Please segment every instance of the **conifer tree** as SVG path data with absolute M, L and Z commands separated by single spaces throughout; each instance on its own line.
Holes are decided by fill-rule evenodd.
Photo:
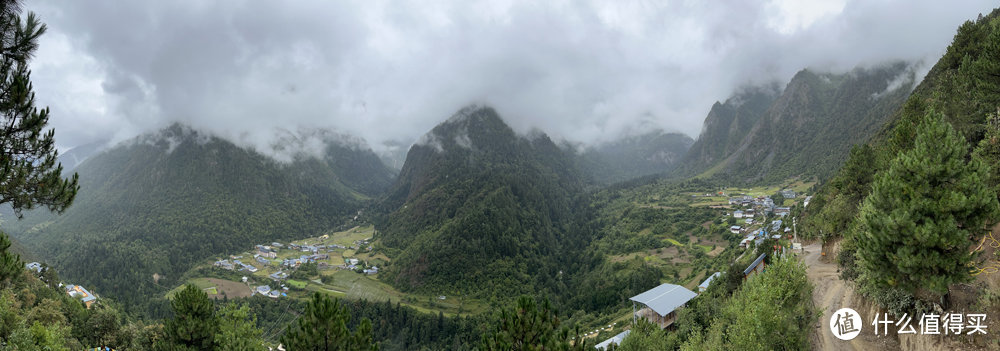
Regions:
M 214 306 L 205 292 L 191 284 L 187 284 L 182 290 L 175 295 L 171 303 L 174 311 L 174 317 L 166 322 L 164 326 L 164 331 L 166 335 L 166 345 L 161 345 L 160 349 L 179 350 L 212 350 L 214 341 L 214 337 L 218 328 L 217 319 L 214 314 Z
M 360 321 L 356 330 L 352 333 L 347 324 L 350 318 L 350 314 L 346 306 L 342 306 L 336 298 L 332 300 L 326 295 L 315 292 L 299 319 L 289 325 L 288 332 L 281 338 L 281 342 L 287 350 L 378 350 L 378 344 L 372 342 L 372 324 L 366 317 Z
M 514 308 L 501 311 L 498 323 L 493 331 L 486 333 L 483 337 L 481 349 L 488 350 L 588 350 L 586 342 L 571 343 L 572 339 L 568 328 L 560 327 L 561 321 L 547 298 L 539 305 L 534 298 L 527 296 L 520 296 Z
M 0 232 L 0 287 L 5 286 L 7 281 L 17 276 L 24 268 L 18 255 L 9 250 L 11 243 L 8 237 L 2 232 Z
M 247 306 L 238 306 L 234 303 L 230 302 L 219 311 L 219 328 L 218 333 L 215 337 L 216 350 L 223 351 L 248 351 L 255 350 L 262 351 L 266 349 L 263 344 L 262 331 L 256 327 L 257 320 L 255 315 L 252 314 Z
M 950 284 L 971 280 L 968 266 L 973 257 L 969 250 L 971 240 L 983 234 L 987 224 L 997 218 L 998 206 L 995 194 L 985 183 L 990 168 L 978 158 L 968 159 L 968 146 L 964 138 L 943 120 L 943 115 L 930 111 L 917 124 L 913 147 L 900 153 L 890 164 L 888 169 L 877 174 L 873 181 L 871 195 L 864 200 L 859 215 L 860 225 L 857 257 L 868 278 L 878 286 L 903 288 L 919 296 L 928 293 L 945 294 Z
M 20 1 L 1 1 L 0 6 L 0 204 L 9 203 L 19 217 L 23 209 L 31 209 L 38 205 L 42 205 L 53 211 L 62 212 L 71 204 L 78 189 L 77 178 L 75 174 L 69 179 L 62 179 L 62 166 L 56 163 L 57 153 L 54 144 L 54 130 L 44 131 L 48 122 L 49 109 L 36 109 L 28 62 L 36 50 L 38 39 L 47 29 L 32 12 L 22 22 Z

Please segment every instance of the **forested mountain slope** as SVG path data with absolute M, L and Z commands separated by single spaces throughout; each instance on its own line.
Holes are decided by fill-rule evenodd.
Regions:
M 480 295 L 497 294 L 507 299 L 515 293 L 537 291 L 538 287 L 554 285 L 560 271 L 570 274 L 570 261 L 577 259 L 570 253 L 586 244 L 587 232 L 576 227 L 576 208 L 587 204 L 578 200 L 581 192 L 581 180 L 575 169 L 572 157 L 542 134 L 519 136 L 491 108 L 471 106 L 464 109 L 426 134 L 409 152 L 396 184 L 380 205 L 388 213 L 377 227 L 384 228 L 377 237 L 386 246 L 398 253 L 383 278 L 404 290 L 434 291 Z
M 606 184 L 624 181 L 644 176 L 663 173 L 671 170 L 684 156 L 695 141 L 686 135 L 678 133 L 669 133 L 657 130 L 652 132 L 625 138 L 611 142 L 588 147 L 578 154 L 578 163 L 582 172 L 591 180 L 599 184 Z
M 329 143 L 325 158 L 301 157 L 288 164 L 280 163 L 259 153 L 239 147 L 227 141 L 177 125 L 156 133 L 142 136 L 90 157 L 75 170 L 80 176 L 81 189 L 73 205 L 64 214 L 57 216 L 41 211 L 27 213 L 23 221 L 6 221 L 6 228 L 17 236 L 25 245 L 57 267 L 66 278 L 78 283 L 96 287 L 100 292 L 129 303 L 143 304 L 155 294 L 175 286 L 175 279 L 192 265 L 213 255 L 244 249 L 253 244 L 308 236 L 337 227 L 350 220 L 367 197 L 374 196 L 390 181 L 391 173 L 372 152 Z
M 701 136 L 686 157 L 681 174 L 689 176 L 699 174 L 744 182 L 773 182 L 795 176 L 826 178 L 834 172 L 846 158 L 851 146 L 863 142 L 879 130 L 892 112 L 898 108 L 909 94 L 914 83 L 914 73 L 911 66 L 901 61 L 868 68 L 858 68 L 843 74 L 819 73 L 804 69 L 795 75 L 780 94 L 774 97 L 772 88 L 752 89 L 741 93 L 725 103 L 714 106 L 707 119 Z

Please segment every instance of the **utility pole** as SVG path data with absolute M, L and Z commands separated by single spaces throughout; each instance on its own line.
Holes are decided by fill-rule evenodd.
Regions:
M 798 242 L 797 236 L 796 221 L 797 217 L 793 217 L 793 237 L 794 242 Z

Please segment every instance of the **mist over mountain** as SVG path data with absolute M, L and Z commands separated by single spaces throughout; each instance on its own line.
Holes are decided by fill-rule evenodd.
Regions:
M 5 222 L 5 227 L 30 249 L 44 256 L 68 278 L 88 282 L 104 293 L 129 303 L 147 301 L 176 284 L 180 274 L 196 263 L 220 253 L 245 249 L 255 244 L 314 235 L 347 224 L 364 201 L 382 192 L 391 183 L 392 173 L 371 150 L 352 147 L 333 142 L 326 142 L 322 158 L 299 154 L 286 164 L 211 135 L 176 123 L 166 129 L 129 140 L 85 159 L 74 171 L 80 175 L 81 188 L 72 206 L 61 216 L 42 211 L 29 211 L 24 220 Z
M 383 278 L 405 291 L 442 291 L 461 292 L 475 296 L 525 292 L 548 286 L 551 272 L 569 269 L 573 256 L 568 254 L 585 244 L 583 232 L 573 230 L 582 181 L 574 166 L 572 156 L 556 145 L 544 133 L 527 136 L 518 135 L 489 107 L 472 106 L 463 109 L 424 135 L 410 150 L 397 180 L 380 205 L 386 212 L 377 240 L 399 253 Z
M 776 181 L 796 176 L 826 178 L 839 168 L 853 145 L 863 142 L 876 133 L 908 96 L 916 83 L 915 65 L 903 62 L 892 62 L 867 68 L 858 68 L 844 74 L 818 73 L 807 69 L 801 71 L 779 92 L 772 87 L 748 89 L 723 103 L 716 103 L 706 119 L 704 129 L 676 173 L 683 176 L 716 176 L 743 182 Z
M 689 136 L 679 133 L 669 133 L 661 131 L 655 131 L 639 135 L 627 137 L 621 139 L 584 148 L 578 154 L 578 163 L 582 170 L 590 179 L 599 184 L 606 184 L 628 180 L 644 176 L 664 173 L 671 170 L 680 162 L 694 142 Z

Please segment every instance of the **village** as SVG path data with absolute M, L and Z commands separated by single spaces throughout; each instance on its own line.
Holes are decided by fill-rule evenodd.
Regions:
M 727 197 L 724 203 L 710 203 L 708 207 L 726 210 L 719 213 L 723 222 L 729 224 L 729 233 L 740 238 L 737 249 L 742 251 L 736 261 L 748 254 L 753 254 L 757 248 L 771 240 L 770 254 L 778 257 L 788 254 L 792 254 L 802 249 L 802 245 L 797 239 L 795 218 L 789 219 L 793 207 L 800 204 L 803 208 L 807 207 L 813 196 L 803 196 L 790 189 L 782 189 L 779 193 L 788 205 L 778 206 L 770 196 L 742 194 Z M 665 330 L 676 330 L 677 313 L 690 301 L 706 290 L 714 280 L 726 272 L 713 272 L 696 287 L 697 293 L 681 285 L 664 283 L 630 298 L 632 305 L 631 320 L 644 319 Z M 767 250 L 756 257 L 742 272 L 743 279 L 748 280 L 767 270 L 767 254 Z M 621 343 L 632 330 L 626 329 L 599 343 L 594 347 L 600 350 L 606 350 Z M 620 323 L 616 322 L 586 334 L 582 337 L 594 337 L 603 332 L 612 331 Z M 722 191 L 715 194 L 691 195 L 693 197 L 711 198 L 716 201 L 721 196 L 726 197 L 726 192 Z
M 166 294 L 168 298 L 181 289 L 184 284 L 193 284 L 207 293 L 211 299 L 233 298 L 304 299 L 316 291 L 340 298 L 398 302 L 424 312 L 450 315 L 466 315 L 483 311 L 487 307 L 476 299 L 435 294 L 428 296 L 403 293 L 386 283 L 379 280 L 379 272 L 390 260 L 372 241 L 376 233 L 373 225 L 363 225 L 340 231 L 288 242 L 256 243 L 247 251 L 217 258 L 197 266 L 189 271 L 183 279 L 183 283 Z

